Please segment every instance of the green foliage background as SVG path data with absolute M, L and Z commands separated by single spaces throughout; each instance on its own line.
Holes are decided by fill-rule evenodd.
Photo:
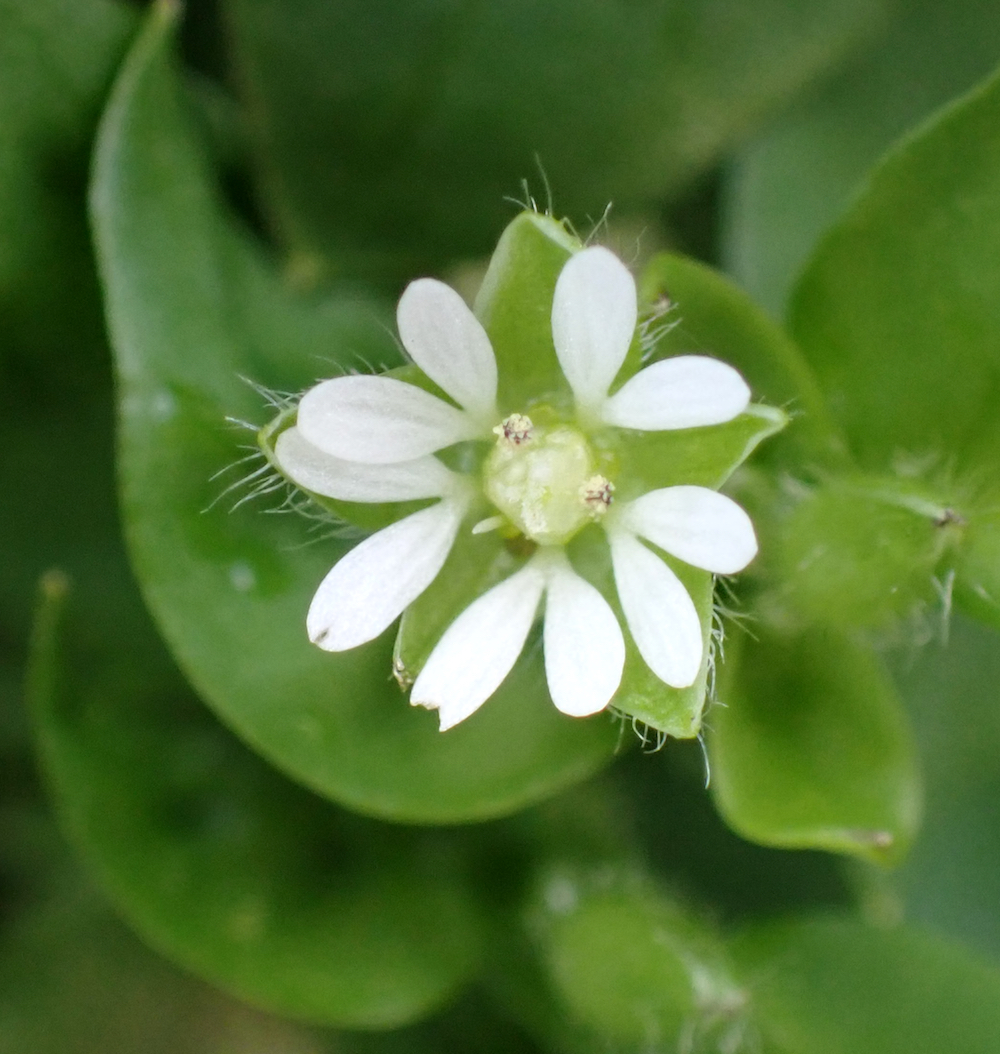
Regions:
M 0 1054 L 509 1051 L 854 1054 L 987 1051 L 1000 1046 L 1000 262 L 1000 24 L 986 2 L 652 0 L 479 4 L 466 0 L 223 0 L 129 5 L 109 0 L 0 0 L 0 685 Z M 546 209 L 586 232 L 615 203 L 599 234 L 635 266 L 647 303 L 669 294 L 681 314 L 656 354 L 705 349 L 741 368 L 761 401 L 788 409 L 794 420 L 729 481 L 761 532 L 762 557 L 723 602 L 735 607 L 705 746 L 671 739 L 655 754 L 605 717 L 572 723 L 552 711 L 529 652 L 499 697 L 466 725 L 442 737 L 387 683 L 392 639 L 335 658 L 310 648 L 301 627 L 311 589 L 349 541 L 314 540 L 300 517 L 264 515 L 282 495 L 247 497 L 245 448 L 272 411 L 245 380 L 294 393 L 335 368 L 397 364 L 391 306 L 406 280 L 430 272 L 473 292 L 498 237 L 524 204 Z M 495 297 L 521 304 L 560 261 L 532 241 L 517 241 Z M 633 712 L 661 726 L 688 699 Z M 683 438 L 648 458 L 687 456 Z M 745 421 L 718 448 L 758 433 Z

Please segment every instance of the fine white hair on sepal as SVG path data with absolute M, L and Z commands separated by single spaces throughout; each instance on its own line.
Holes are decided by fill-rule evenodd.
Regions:
M 239 475 L 220 490 L 208 505 L 202 510 L 203 514 L 209 512 L 227 497 L 239 495 L 229 509 L 231 513 L 251 501 L 259 499 L 280 491 L 287 491 L 290 485 L 273 467 L 259 449 L 243 447 L 250 452 L 222 467 L 209 478 L 212 483 L 235 470 Z

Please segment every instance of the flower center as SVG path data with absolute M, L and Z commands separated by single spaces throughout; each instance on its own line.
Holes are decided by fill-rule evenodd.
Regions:
M 493 430 L 499 436 L 495 447 L 485 462 L 483 473 L 485 493 L 501 513 L 528 538 L 541 545 L 563 545 L 585 525 L 601 516 L 611 503 L 614 485 L 597 471 L 594 455 L 584 436 L 569 426 L 539 429 L 523 414 L 513 414 Z

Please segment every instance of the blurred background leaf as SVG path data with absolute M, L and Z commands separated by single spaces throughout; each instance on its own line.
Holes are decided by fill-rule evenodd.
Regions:
M 776 1041 L 780 1049 L 807 1054 L 936 1054 L 943 1050 L 972 1054 L 991 1049 L 1000 1033 L 1000 971 L 976 958 L 962 947 L 911 928 L 879 930 L 845 918 L 819 918 L 764 924 L 748 930 L 734 946 L 739 975 L 751 994 L 754 1019 L 764 1037 Z
M 995 249 L 1000 235 L 1000 80 L 993 79 L 938 116 L 887 156 L 841 221 L 824 238 L 798 284 L 791 307 L 791 327 L 818 377 L 862 467 L 884 471 L 894 457 L 935 458 L 961 479 L 996 466 L 995 420 L 1000 381 L 1000 319 L 996 310 L 1000 289 L 1000 266 Z
M 44 581 L 31 670 L 31 687 L 43 764 L 67 828 L 129 920 L 152 943 L 206 978 L 260 1006 L 294 1017 L 345 1026 L 386 1028 L 409 1022 L 445 1000 L 472 971 L 478 954 L 476 913 L 461 880 L 461 861 L 438 833 L 390 828 L 343 813 L 285 780 L 225 732 L 178 682 L 171 687 L 121 655 L 109 658 L 63 648 L 60 622 L 67 584 L 52 573 Z
M 820 235 L 841 215 L 872 166 L 896 139 L 909 131 L 935 109 L 972 87 L 1000 62 L 1000 29 L 991 0 L 957 0 L 945 7 L 933 0 L 897 0 L 882 31 L 852 56 L 832 78 L 800 95 L 793 105 L 739 153 L 730 168 L 722 200 L 723 257 L 728 268 L 754 299 L 779 317 L 783 316 L 788 292 Z
M 894 688 L 874 655 L 850 639 L 832 630 L 780 635 L 760 629 L 758 640 L 745 635 L 730 643 L 720 691 L 720 705 L 708 716 L 713 795 L 723 815 L 738 833 L 767 845 L 846 852 L 889 864 L 903 858 L 916 833 L 921 809 L 921 792 L 912 739 Z
M 750 9 L 721 0 L 668 4 L 655 0 L 483 4 L 460 0 L 422 0 L 405 4 L 384 0 L 330 4 L 320 0 L 227 0 L 221 8 L 232 46 L 233 71 L 251 110 L 259 176 L 271 225 L 282 244 L 334 272 L 357 273 L 366 259 L 372 272 L 404 277 L 489 251 L 508 214 L 503 197 L 519 194 L 525 177 L 546 204 L 536 154 L 555 193 L 559 214 L 599 219 L 610 199 L 626 213 L 651 209 L 747 134 L 753 125 L 875 28 L 881 22 L 882 3 L 830 0 L 803 5 L 792 0 L 766 0 Z

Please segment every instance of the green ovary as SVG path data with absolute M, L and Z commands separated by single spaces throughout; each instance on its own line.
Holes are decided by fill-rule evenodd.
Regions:
M 563 545 L 586 524 L 604 512 L 610 499 L 607 481 L 596 473 L 595 457 L 581 433 L 569 427 L 557 427 L 547 431 L 531 428 L 529 437 L 512 439 L 501 434 L 497 444 L 484 465 L 484 492 L 503 515 L 523 534 L 540 545 Z M 602 482 L 608 496 L 602 500 L 600 492 Z

